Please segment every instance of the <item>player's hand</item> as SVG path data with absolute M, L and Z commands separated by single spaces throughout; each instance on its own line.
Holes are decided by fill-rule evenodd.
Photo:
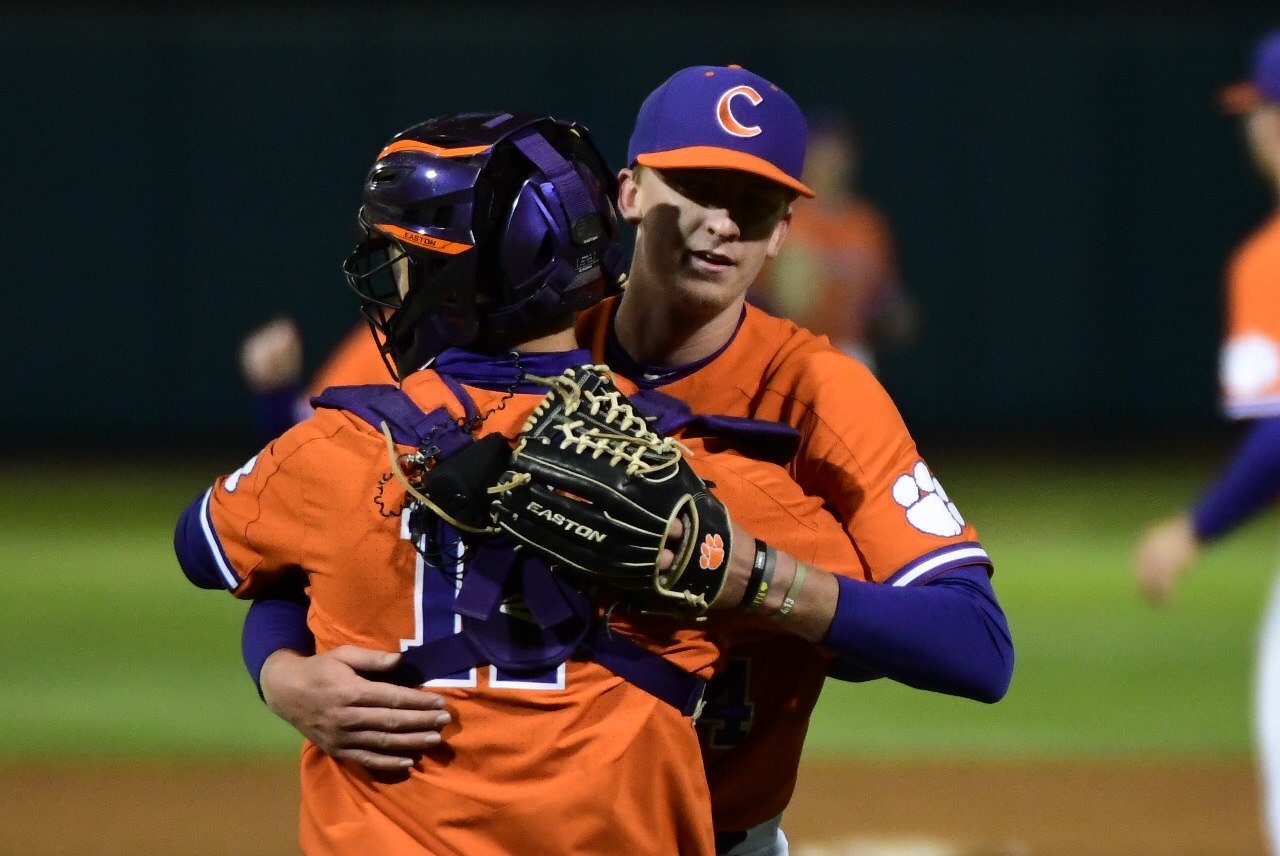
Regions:
M 242 373 L 249 386 L 256 392 L 269 392 L 295 386 L 301 382 L 302 368 L 302 340 L 297 326 L 290 318 L 279 318 L 253 331 L 243 340 L 240 350 L 240 361 Z
M 413 759 L 442 741 L 439 729 L 450 721 L 442 696 L 414 688 L 370 680 L 357 673 L 390 671 L 399 661 L 400 655 L 350 646 L 345 646 L 309 657 L 287 649 L 276 650 L 264 663 L 260 676 L 263 695 L 269 707 L 326 753 L 341 760 L 354 762 L 374 771 L 391 772 L 404 770 L 413 765 Z
M 1140 541 L 1135 554 L 1135 570 L 1137 581 L 1145 596 L 1153 603 L 1160 604 L 1168 601 L 1179 579 L 1198 557 L 1202 547 L 1196 536 L 1190 519 L 1186 514 L 1154 524 L 1145 533 Z

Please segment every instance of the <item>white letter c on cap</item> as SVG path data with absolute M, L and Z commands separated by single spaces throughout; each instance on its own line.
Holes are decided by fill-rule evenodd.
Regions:
M 731 108 L 731 103 L 734 97 L 741 96 L 746 97 L 754 107 L 762 102 L 762 97 L 754 88 L 744 85 L 739 85 L 728 90 L 720 96 L 716 108 L 716 117 L 719 124 L 725 131 L 735 136 L 746 138 L 756 136 L 762 132 L 762 128 L 758 126 L 744 126 L 733 115 Z

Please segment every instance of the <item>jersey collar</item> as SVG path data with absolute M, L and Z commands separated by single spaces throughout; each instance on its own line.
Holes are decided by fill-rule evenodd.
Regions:
M 741 328 L 746 316 L 746 309 L 744 305 L 733 333 L 722 347 L 708 356 L 690 363 L 678 366 L 653 366 L 637 362 L 627 353 L 617 338 L 615 324 L 616 313 L 620 304 L 620 299 L 612 307 L 606 333 L 605 348 L 605 363 L 616 373 L 631 380 L 641 389 L 655 389 L 689 376 L 716 359 L 731 345 Z
M 556 352 L 483 354 L 460 348 L 447 348 L 436 357 L 430 367 L 443 376 L 447 376 L 465 385 L 486 389 L 519 393 L 541 393 L 546 391 L 546 386 L 524 380 L 529 376 L 550 377 L 560 375 L 567 369 L 593 363 L 590 352 L 584 349 Z

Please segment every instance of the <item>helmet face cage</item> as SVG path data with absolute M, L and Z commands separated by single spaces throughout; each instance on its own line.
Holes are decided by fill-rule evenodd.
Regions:
M 397 275 L 396 266 L 412 267 L 415 262 L 405 248 L 361 221 L 365 236 L 344 261 L 343 269 L 347 283 L 361 300 L 361 311 L 370 327 L 381 356 L 391 375 L 399 381 L 400 375 L 390 356 L 389 320 L 401 305 L 401 282 L 407 279 L 408 271 Z
M 361 224 L 366 234 L 342 265 L 349 285 L 365 303 L 394 310 L 399 308 L 401 303 L 400 277 L 395 270 L 397 264 L 413 264 L 413 259 L 404 247 L 366 224 Z
M 587 307 L 618 290 L 623 260 L 615 213 L 616 180 L 583 128 L 548 118 L 495 114 L 468 114 L 434 119 L 403 132 L 385 149 L 366 180 L 360 223 L 365 236 L 343 265 L 347 281 L 359 297 L 382 353 L 395 363 L 397 378 L 419 369 L 445 347 L 470 343 L 481 330 L 518 334 L 524 327 Z

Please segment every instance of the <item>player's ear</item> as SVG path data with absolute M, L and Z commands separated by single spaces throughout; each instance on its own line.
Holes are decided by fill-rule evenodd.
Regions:
M 771 235 L 769 241 L 766 251 L 766 258 L 774 258 L 778 255 L 788 233 L 792 215 L 792 206 L 788 204 L 786 212 L 775 226 Z
M 639 224 L 641 220 L 641 212 L 638 198 L 639 190 L 639 169 L 623 168 L 618 175 L 619 188 L 618 199 L 618 209 L 625 221 L 634 226 Z

